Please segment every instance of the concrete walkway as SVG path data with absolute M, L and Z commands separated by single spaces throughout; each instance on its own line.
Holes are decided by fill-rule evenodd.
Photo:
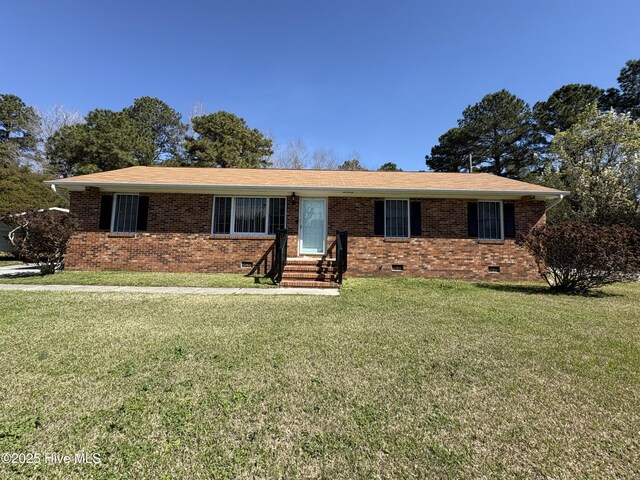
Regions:
M 179 294 L 200 295 L 300 295 L 323 296 L 339 296 L 339 290 L 331 288 L 214 288 L 192 287 L 150 287 L 83 285 L 46 285 L 24 284 L 0 284 L 0 291 L 67 292 L 119 293 Z
M 17 265 L 0 266 L 0 278 L 7 278 L 26 277 L 40 275 L 40 271 L 38 267 L 34 264 L 15 264 Z

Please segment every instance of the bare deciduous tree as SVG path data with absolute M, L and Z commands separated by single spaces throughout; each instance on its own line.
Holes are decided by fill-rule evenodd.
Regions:
M 193 121 L 192 123 L 193 118 L 202 116 L 207 114 L 208 110 L 202 101 L 198 101 L 193 104 L 189 110 L 187 115 L 188 121 L 188 125 L 187 136 L 194 136 L 195 133 L 193 129 Z
M 77 111 L 66 109 L 63 105 L 57 104 L 50 109 L 45 111 L 41 111 L 36 108 L 40 121 L 40 137 L 37 151 L 39 160 L 36 164 L 40 167 L 36 170 L 54 170 L 50 159 L 46 149 L 47 140 L 63 127 L 77 124 L 84 123 L 84 117 Z
M 58 130 L 64 126 L 77 124 L 84 122 L 83 116 L 77 111 L 68 109 L 61 105 L 56 103 L 50 110 L 44 111 L 40 111 L 36 110 L 40 117 L 41 121 L 41 131 L 42 141 L 44 142 Z
M 311 168 L 319 170 L 337 170 L 339 165 L 340 165 L 340 161 L 336 153 L 332 150 L 328 150 L 321 147 L 314 150 L 311 157 Z
M 288 142 L 284 150 L 276 155 L 273 161 L 273 165 L 275 168 L 288 169 L 303 169 L 307 167 L 308 159 L 309 156 L 307 147 L 304 141 L 299 137 Z
M 208 110 L 202 101 L 196 101 L 192 106 L 189 111 L 188 116 L 188 120 L 190 121 L 194 118 L 200 116 L 202 116 L 208 113 Z
M 266 131 L 266 136 L 272 139 L 276 153 L 271 159 L 272 163 L 272 168 L 287 169 L 299 169 L 332 170 L 346 169 L 367 170 L 360 162 L 360 156 L 357 152 L 353 152 L 347 156 L 345 160 L 341 159 L 339 155 L 333 150 L 322 147 L 315 148 L 310 154 L 306 143 L 299 137 L 289 141 L 282 149 L 274 139 L 270 131 Z
M 273 154 L 269 156 L 269 159 L 268 159 L 271 163 L 272 168 L 275 161 L 275 157 L 276 153 L 280 150 L 280 143 L 278 142 L 271 129 L 267 128 L 263 130 L 263 134 L 265 138 L 269 139 L 272 143 L 272 149 L 274 153 Z

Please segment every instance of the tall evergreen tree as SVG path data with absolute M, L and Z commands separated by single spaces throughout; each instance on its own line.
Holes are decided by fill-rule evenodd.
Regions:
M 569 84 L 561 87 L 553 92 L 546 101 L 538 102 L 534 105 L 533 110 L 534 116 L 541 131 L 548 136 L 552 136 L 561 131 L 564 131 L 572 127 L 577 121 L 581 113 L 591 104 L 598 104 L 600 101 L 604 92 L 601 88 L 587 84 Z
M 64 126 L 50 137 L 46 145 L 47 154 L 51 165 L 56 174 L 63 176 L 96 172 L 141 165 L 151 165 L 156 151 L 152 136 L 149 132 L 142 131 L 139 126 L 127 113 L 108 110 L 97 109 L 90 112 L 86 117 L 86 123 Z
M 43 182 L 52 178 L 48 175 L 43 173 L 35 173 L 25 166 L 19 167 L 0 168 L 0 214 L 7 213 L 13 214 L 32 208 L 67 207 L 68 203 L 58 196 L 46 185 Z
M 338 166 L 338 170 L 362 171 L 368 170 L 361 164 L 360 160 L 356 154 L 350 158 L 346 160 L 340 165 Z
M 34 108 L 27 106 L 20 97 L 10 94 L 0 94 L 0 167 L 18 166 L 22 163 L 29 163 L 37 157 L 37 148 L 40 128 L 38 115 Z
M 618 83 L 618 88 L 608 88 L 601 99 L 600 106 L 602 111 L 606 111 L 612 109 L 620 113 L 629 113 L 632 119 L 636 120 L 640 118 L 640 59 L 628 60 L 625 65 L 621 70 L 617 79 Z
M 402 171 L 402 169 L 398 167 L 397 163 L 391 162 L 387 162 L 379 167 L 377 171 Z
M 469 154 L 473 156 L 474 171 L 488 172 L 514 178 L 520 178 L 539 166 L 537 153 L 541 151 L 544 140 L 536 128 L 532 113 L 528 104 L 505 89 L 483 97 L 479 103 L 467 107 L 458 121 L 458 126 L 446 132 L 439 139 L 439 144 L 433 147 L 430 155 L 426 155 L 426 163 L 433 171 L 447 171 L 451 172 L 468 170 Z
M 167 104 L 157 98 L 145 96 L 134 100 L 134 104 L 124 110 L 136 123 L 140 131 L 151 136 L 155 149 L 151 162 L 155 163 L 179 159 L 187 127 L 181 120 L 181 115 Z
M 221 111 L 215 113 L 193 118 L 192 123 L 195 135 L 186 138 L 187 166 L 251 168 L 268 167 L 271 163 L 270 158 L 273 153 L 272 140 L 268 138 L 258 130 L 249 128 L 244 119 L 227 112 Z
M 120 111 L 96 109 L 88 113 L 84 123 L 64 125 L 47 139 L 45 148 L 52 171 L 61 176 L 109 170 L 139 165 L 151 165 L 164 162 L 176 162 L 180 160 L 186 126 L 182 124 L 180 114 L 159 99 L 150 97 L 142 97 L 134 101 L 133 105 Z
M 634 120 L 640 119 L 640 59 L 629 60 L 620 72 L 618 77 L 619 91 L 619 100 L 618 110 L 624 112 L 628 112 Z

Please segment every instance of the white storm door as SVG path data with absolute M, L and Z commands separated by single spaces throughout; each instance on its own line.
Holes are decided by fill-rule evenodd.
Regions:
M 320 199 L 302 198 L 300 208 L 299 236 L 300 240 L 299 248 L 300 254 L 324 254 L 326 250 L 326 244 L 327 204 L 326 199 Z

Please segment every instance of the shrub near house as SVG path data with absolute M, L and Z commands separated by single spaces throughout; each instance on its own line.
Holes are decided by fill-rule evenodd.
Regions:
M 640 234 L 634 228 L 622 225 L 602 226 L 579 221 L 570 221 L 559 224 L 538 226 L 519 241 L 535 256 L 541 275 L 554 290 L 583 293 L 591 289 L 614 283 L 635 280 L 640 272 Z
M 12 228 L 12 238 L 16 254 L 24 261 L 37 264 L 43 274 L 53 274 L 55 270 L 61 267 L 66 252 L 68 241 L 76 225 L 75 221 L 67 212 L 60 209 L 34 209 L 18 214 L 6 214 L 0 219 Z

